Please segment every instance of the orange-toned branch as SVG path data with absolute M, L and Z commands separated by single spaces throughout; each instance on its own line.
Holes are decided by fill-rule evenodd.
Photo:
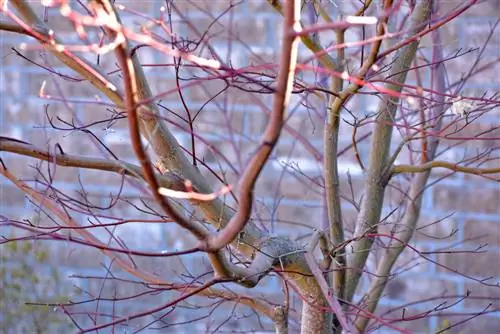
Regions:
M 18 178 L 4 167 L 2 162 L 0 165 L 0 174 L 12 182 L 16 187 L 41 205 L 65 226 L 69 227 L 78 234 L 85 240 L 100 249 L 102 253 L 111 258 L 114 264 L 118 265 L 121 269 L 151 285 L 168 286 L 173 284 L 151 274 L 137 269 L 133 264 L 129 264 L 123 257 L 115 252 L 109 250 L 108 246 L 100 241 L 91 233 L 86 229 L 82 229 L 81 226 L 63 211 L 59 209 L 53 199 L 47 197 L 39 193 Z M 273 319 L 274 315 L 272 308 L 268 304 L 253 298 L 211 288 L 198 293 L 201 295 L 212 298 L 222 298 L 227 300 L 236 302 L 249 307 L 266 316 Z M 191 292 L 195 287 L 186 289 Z
M 129 128 L 133 149 L 142 167 L 144 177 L 151 189 L 153 197 L 164 211 L 175 221 L 182 227 L 191 232 L 197 239 L 202 239 L 206 236 L 207 231 L 197 224 L 188 220 L 178 212 L 174 208 L 167 199 L 160 195 L 157 190 L 159 185 L 149 158 L 142 147 L 141 136 L 139 127 L 138 106 L 140 99 L 138 82 L 136 77 L 134 65 L 129 55 L 126 38 L 123 35 L 116 38 L 122 41 L 116 49 L 117 58 L 123 73 L 123 79 L 125 90 L 125 105 L 128 115 Z M 103 1 L 102 7 L 93 2 L 93 8 L 96 13 L 97 17 L 107 17 L 107 20 L 114 20 L 116 25 L 120 24 L 117 18 L 114 14 L 114 10 L 112 6 L 109 2 Z M 115 34 L 120 35 L 120 33 Z
M 292 91 L 297 59 L 298 39 L 294 33 L 300 30 L 300 7 L 297 1 L 290 0 L 286 2 L 284 9 L 283 42 L 277 88 L 274 96 L 273 109 L 270 117 L 270 121 L 262 137 L 260 147 L 245 170 L 240 181 L 240 187 L 239 206 L 237 211 L 226 226 L 220 232 L 206 240 L 206 248 L 209 250 L 216 250 L 224 247 L 235 239 L 244 228 L 250 217 L 252 209 L 253 199 L 253 192 L 255 184 L 260 174 L 279 139 L 283 126 L 285 113 L 287 109 Z

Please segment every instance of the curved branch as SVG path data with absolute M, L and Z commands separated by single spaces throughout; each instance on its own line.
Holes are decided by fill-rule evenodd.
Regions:
M 191 232 L 197 239 L 203 239 L 208 232 L 200 226 L 190 221 L 174 209 L 167 199 L 161 195 L 158 191 L 160 187 L 154 173 L 152 165 L 142 146 L 138 115 L 139 111 L 138 105 L 140 101 L 139 98 L 139 87 L 134 64 L 129 56 L 128 44 L 126 38 L 120 33 L 116 33 L 118 39 L 122 41 L 116 49 L 117 58 L 123 73 L 123 79 L 125 90 L 125 105 L 128 115 L 129 128 L 133 149 L 142 167 L 144 177 L 151 189 L 152 194 L 156 201 L 164 211 L 166 213 L 183 228 Z M 102 6 L 93 6 L 98 16 L 102 16 L 114 21 L 113 23 L 119 24 L 118 18 L 111 3 L 104 0 Z
M 284 118 L 289 102 L 293 86 L 298 50 L 298 39 L 295 34 L 296 31 L 300 31 L 300 7 L 297 0 L 291 0 L 286 2 L 283 27 L 283 41 L 277 87 L 274 97 L 273 109 L 270 117 L 270 121 L 264 132 L 260 147 L 245 170 L 240 181 L 240 187 L 239 206 L 237 211 L 226 226 L 220 232 L 206 240 L 206 248 L 209 250 L 216 250 L 224 247 L 233 241 L 244 228 L 250 218 L 253 202 L 253 192 L 255 184 L 260 174 L 279 139 L 284 123 Z
M 155 176 L 152 165 L 142 145 L 139 126 L 139 114 L 142 106 L 139 106 L 139 88 L 136 69 L 130 55 L 127 38 L 125 36 L 122 43 L 116 49 L 116 53 L 118 61 L 122 70 L 125 89 L 125 102 L 128 118 L 129 127 L 133 150 L 141 164 L 145 179 L 149 185 L 156 201 L 167 214 L 182 227 L 193 234 L 199 241 L 210 240 L 208 237 L 208 231 L 198 224 L 188 219 L 174 208 L 166 197 L 162 196 L 159 192 L 159 184 Z M 253 287 L 259 282 L 261 278 L 271 270 L 276 260 L 270 261 L 262 261 L 257 255 L 249 269 L 233 265 L 230 261 L 227 260 L 224 253 L 219 249 L 231 242 L 233 237 L 221 247 L 207 250 L 208 255 L 216 276 L 220 278 L 234 280 L 248 287 Z M 101 6 L 94 6 L 98 16 L 101 15 L 106 16 L 108 20 L 114 20 L 119 23 L 118 17 L 112 4 L 108 1 L 102 1 Z M 240 217 L 239 211 L 231 220 L 227 228 L 233 227 L 232 222 Z M 290 80 L 290 92 L 291 90 L 292 80 Z M 238 232 L 238 233 L 243 229 L 244 224 Z M 119 39 L 119 31 L 116 38 Z M 226 228 L 220 233 L 223 234 Z
M 135 54 L 131 56 L 122 52 L 122 67 L 134 74 L 136 82 L 132 87 L 128 87 L 128 113 L 136 111 L 141 132 L 150 142 L 152 148 L 162 164 L 162 168 L 179 175 L 184 179 L 190 180 L 197 191 L 203 193 L 211 193 L 208 183 L 199 170 L 190 163 L 174 137 L 161 120 L 157 107 L 151 100 L 152 95 L 141 66 Z M 37 16 L 25 0 L 11 2 L 26 22 L 20 19 L 8 10 L 7 15 L 28 32 L 32 32 L 34 37 L 49 51 L 101 91 L 120 109 L 125 109 L 124 96 L 105 74 L 84 59 L 64 48 L 56 35 L 42 34 L 46 26 Z M 275 249 L 268 254 L 274 254 L 271 261 L 267 259 L 256 261 L 249 267 L 260 273 L 266 272 L 270 264 L 282 266 L 288 279 L 292 280 L 306 300 L 312 305 L 309 309 L 317 310 L 327 305 L 322 293 L 314 277 L 312 276 L 302 253 L 295 253 L 301 248 L 298 244 L 285 238 L 266 238 L 270 240 L 269 247 Z M 195 203 L 203 212 L 205 217 L 217 228 L 223 229 L 230 220 L 232 213 L 219 198 L 211 202 L 201 202 Z M 245 223 L 243 233 L 238 233 L 242 237 L 233 244 L 238 250 L 249 257 L 255 250 L 254 245 L 262 245 L 265 235 L 252 223 Z M 306 329 L 303 333 L 318 333 L 327 325 L 325 319 L 324 312 L 307 312 L 308 304 L 303 309 L 302 327 Z M 143 281 L 150 282 L 152 275 L 136 273 Z M 277 96 L 274 103 L 286 105 L 285 96 Z M 160 180 L 159 176 L 150 173 L 143 176 L 150 181 L 156 179 Z M 141 105 L 138 110 L 136 101 L 150 101 Z M 219 257 L 223 266 L 227 263 L 225 257 Z M 237 275 L 247 275 L 248 271 L 240 270 Z M 41 32 L 33 28 L 38 26 L 44 27 Z M 235 276 L 229 276 L 231 281 L 237 281 L 235 272 Z M 64 213 L 59 209 L 61 219 L 65 218 Z M 270 312 L 258 311 L 273 317 Z M 299 7 L 298 0 L 294 0 L 296 7 Z M 244 282 L 247 276 L 239 276 Z M 287 89 L 291 89 L 291 84 L 287 84 Z M 135 270 L 129 266 L 126 270 Z M 264 256 L 256 256 L 256 260 Z M 114 33 L 120 33 L 118 28 Z M 247 268 L 237 267 L 238 270 Z M 54 44 L 60 47 L 55 49 Z M 128 265 L 124 260 L 122 264 Z M 266 141 L 264 145 L 270 144 Z M 290 69 L 289 65 L 286 70 Z
M 56 34 L 49 35 L 49 30 L 45 23 L 39 19 L 27 2 L 23 0 L 19 0 L 11 3 L 26 21 L 26 23 L 11 12 L 7 10 L 6 15 L 13 20 L 24 30 L 27 35 L 31 35 L 36 39 L 49 51 L 66 65 L 79 74 L 109 98 L 119 109 L 124 109 L 124 95 L 100 69 L 92 65 L 91 63 L 66 49 L 58 50 L 53 45 L 62 45 Z M 211 189 L 202 174 L 190 163 L 173 135 L 161 120 L 157 106 L 153 102 L 143 106 L 146 112 L 139 112 L 141 132 L 149 141 L 163 168 L 192 182 L 194 188 L 201 193 L 212 193 Z M 210 202 L 203 201 L 199 202 L 193 201 L 203 212 L 207 220 L 211 222 L 216 228 L 224 227 L 230 219 L 232 213 L 220 198 Z M 149 100 L 152 94 L 140 64 L 135 53 L 131 57 L 137 80 L 138 92 L 138 100 Z M 263 235 L 254 224 L 247 224 L 245 230 L 244 243 L 238 243 L 238 250 L 250 255 L 254 250 L 251 246 Z

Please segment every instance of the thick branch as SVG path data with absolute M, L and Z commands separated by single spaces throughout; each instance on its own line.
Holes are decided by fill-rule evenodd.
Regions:
M 344 239 L 340 193 L 340 185 L 338 171 L 338 158 L 337 160 L 340 125 L 340 105 L 335 109 L 335 100 L 338 98 L 332 97 L 328 103 L 326 123 L 324 129 L 323 140 L 324 138 L 324 163 L 323 168 L 327 213 L 330 239 L 333 245 L 339 245 L 343 243 Z M 334 293 L 338 298 L 343 299 L 343 294 L 345 277 L 344 273 L 345 259 L 344 253 L 341 249 L 336 256 L 336 261 L 331 262 L 336 266 L 332 271 L 332 278 L 331 282 Z M 332 80 L 332 91 L 339 93 L 343 85 L 343 79 L 335 76 Z M 339 64 L 337 71 L 343 72 L 344 68 L 345 54 L 344 49 L 340 48 L 337 53 Z M 336 31 L 337 40 L 337 44 L 343 44 L 345 35 L 344 30 Z
M 278 334 L 288 334 L 288 316 L 287 311 L 284 307 L 280 306 L 274 308 L 274 313 L 275 333 Z
M 66 65 L 78 73 L 106 95 L 119 108 L 124 109 L 124 96 L 106 75 L 90 63 L 67 50 L 56 49 L 54 45 L 63 45 L 56 35 L 48 35 L 49 29 L 44 22 L 40 20 L 26 1 L 16 1 L 12 3 L 24 18 L 28 24 L 9 13 L 10 17 L 25 30 L 27 34 L 33 36 Z M 159 112 L 154 102 L 144 107 L 147 112 L 141 112 L 139 116 L 141 120 L 140 124 L 142 133 L 147 137 L 161 164 L 169 171 L 191 181 L 196 189 L 202 193 L 211 193 L 210 188 L 202 175 L 188 160 L 180 148 L 175 138 L 165 126 L 159 116 Z M 219 198 L 209 202 L 203 201 L 194 203 L 203 211 L 206 218 L 217 228 L 223 228 L 233 214 Z M 253 253 L 253 248 L 249 246 L 255 243 L 261 237 L 261 233 L 254 224 L 246 224 L 243 242 L 236 245 L 239 251 L 249 254 Z M 132 59 L 137 79 L 139 99 L 148 101 L 151 97 L 151 92 L 144 75 L 142 68 L 134 54 Z
M 133 149 L 142 167 L 144 177 L 150 187 L 153 197 L 163 210 L 167 214 L 182 227 L 190 232 L 201 241 L 207 235 L 207 231 L 198 224 L 187 219 L 181 214 L 176 211 L 166 198 L 158 193 L 159 186 L 152 165 L 142 146 L 138 120 L 139 105 L 138 85 L 134 65 L 129 55 L 128 44 L 125 36 L 118 36 L 122 33 L 117 33 L 116 39 L 124 41 L 117 46 L 116 51 L 117 58 L 123 73 L 123 80 L 125 88 L 125 106 L 128 114 L 127 118 L 128 120 L 131 139 Z M 117 17 L 114 14 L 114 10 L 110 2 L 104 1 L 103 6 L 93 6 L 98 16 L 106 16 L 110 24 L 118 23 Z
M 361 204 L 361 208 L 356 222 L 355 237 L 359 237 L 368 232 L 376 230 L 376 226 L 379 221 L 383 204 L 384 194 L 387 181 L 384 171 L 387 165 L 390 148 L 393 127 L 392 125 L 399 102 L 399 95 L 390 96 L 386 95 L 379 104 L 378 117 L 373 134 L 371 146 L 369 164 L 367 171 L 364 196 Z M 348 257 L 348 266 L 346 284 L 346 292 L 344 296 L 347 300 L 351 300 L 354 294 L 373 242 L 372 238 L 365 237 L 353 243 L 350 247 Z M 395 57 L 390 76 L 394 75 L 394 82 L 400 84 L 405 82 L 407 73 L 415 56 L 419 42 L 415 41 L 401 49 Z M 424 0 L 414 9 L 412 27 L 410 31 L 410 35 L 416 34 L 424 28 L 424 23 L 430 19 L 431 0 Z M 388 84 L 387 88 L 398 93 L 402 91 L 402 85 Z
M 404 217 L 401 225 L 401 229 L 395 232 L 396 237 L 383 255 L 368 291 L 364 298 L 367 305 L 366 311 L 373 313 L 376 308 L 390 276 L 391 270 L 397 259 L 413 236 L 420 214 L 423 194 L 432 168 L 428 168 L 420 174 L 415 175 L 413 178 Z M 438 61 L 443 59 L 441 39 L 437 30 L 432 33 L 434 54 L 433 60 L 436 65 L 432 65 L 433 90 L 437 92 L 445 92 L 445 69 L 443 63 Z M 437 119 L 436 123 L 432 130 L 439 133 L 442 123 L 442 115 L 445 111 L 445 101 L 442 93 L 432 97 L 436 105 L 430 112 L 430 119 Z M 434 137 L 429 143 L 426 160 L 430 160 L 434 159 L 439 143 L 439 137 Z M 368 317 L 358 317 L 356 320 L 357 327 L 362 331 L 366 328 L 369 322 Z
M 126 162 L 118 160 L 113 160 L 90 157 L 86 157 L 61 153 L 45 151 L 38 148 L 28 143 L 23 142 L 10 138 L 0 137 L 0 151 L 9 152 L 50 162 L 60 166 L 84 168 L 118 173 L 136 177 L 134 178 L 145 179 L 139 166 Z M 159 185 L 163 187 L 175 190 L 184 191 L 184 186 L 183 179 L 171 173 L 166 173 L 163 175 L 156 175 Z
M 324 173 L 326 198 L 330 231 L 330 238 L 334 245 L 341 245 L 344 241 L 340 195 L 338 169 L 338 139 L 340 123 L 340 114 L 342 106 L 347 100 L 361 88 L 361 85 L 356 84 L 352 84 L 341 93 L 339 97 L 332 98 L 329 104 L 326 126 L 324 132 Z M 343 246 L 337 252 L 335 264 L 341 268 L 332 268 L 332 281 L 334 292 L 340 299 L 343 299 L 345 287 L 345 263 L 346 263 Z M 381 40 L 375 42 L 368 57 L 364 60 L 363 65 L 356 76 L 362 80 L 375 61 L 381 45 Z M 333 91 L 337 93 L 342 89 L 342 80 L 339 76 L 333 79 L 332 86 Z M 336 71 L 343 72 L 343 64 L 345 56 L 344 50 L 342 47 L 338 52 L 338 58 L 340 66 Z M 377 35 L 382 37 L 388 18 L 386 17 L 377 25 Z M 344 31 L 340 29 L 337 33 L 337 44 L 344 44 Z M 389 9 L 392 4 L 392 0 L 386 0 L 384 4 L 385 10 Z
M 154 173 L 152 165 L 142 145 L 140 134 L 138 114 L 140 112 L 139 101 L 139 88 L 134 63 L 129 56 L 130 53 L 127 40 L 124 36 L 123 41 L 116 49 L 116 53 L 118 61 L 122 70 L 125 89 L 125 103 L 128 114 L 129 128 L 133 149 L 137 157 L 141 164 L 144 176 L 152 191 L 153 197 L 163 210 L 175 221 L 182 227 L 194 235 L 200 241 L 205 240 L 208 236 L 207 230 L 178 212 L 177 212 L 168 199 L 158 193 L 159 185 Z M 245 268 L 232 265 L 225 257 L 223 252 L 218 249 L 207 253 L 217 278 L 218 277 L 224 277 L 237 278 L 240 282 L 248 284 L 246 278 L 248 274 Z M 102 5 L 95 5 L 94 9 L 98 15 L 106 15 L 107 19 L 118 22 L 116 13 L 110 1 L 102 1 Z M 267 268 L 256 268 L 262 270 L 267 273 L 265 269 L 269 270 L 272 266 L 268 264 Z M 119 39 L 121 33 L 117 32 L 116 38 Z M 257 284 L 258 279 L 250 282 Z M 259 261 L 256 265 L 260 265 Z
M 77 72 L 107 96 L 118 108 L 126 110 L 130 114 L 137 106 L 135 102 L 140 101 L 152 101 L 150 91 L 140 64 L 134 55 L 122 62 L 122 67 L 135 74 L 136 85 L 127 89 L 133 92 L 132 100 L 128 95 L 128 109 L 124 104 L 125 97 L 106 75 L 93 65 L 64 48 L 64 44 L 57 38 L 57 33 L 49 35 L 48 28 L 36 15 L 26 1 L 19 0 L 12 3 L 27 23 L 20 19 L 16 20 L 16 16 L 11 11 L 7 14 L 18 24 L 70 68 Z M 141 133 L 147 138 L 159 159 L 166 169 L 192 181 L 194 188 L 203 193 L 211 193 L 206 181 L 201 174 L 189 161 L 180 148 L 178 143 L 162 122 L 155 104 L 151 102 L 147 104 L 142 104 L 138 112 Z M 271 245 L 276 250 L 272 254 L 279 259 L 279 267 L 284 270 L 287 278 L 293 281 L 301 293 L 310 303 L 313 309 L 324 308 L 327 304 L 315 279 L 311 274 L 300 247 L 296 243 L 284 238 L 273 238 Z M 229 220 L 232 214 L 220 199 L 210 202 L 203 201 L 196 203 L 203 212 L 206 218 L 217 228 L 224 228 Z M 260 245 L 265 238 L 253 223 L 248 223 L 238 239 L 232 244 L 240 251 L 250 256 L 254 250 L 254 245 Z M 315 333 L 322 332 L 315 330 L 324 328 L 326 324 L 323 312 L 308 312 L 305 306 L 303 319 L 307 326 L 303 333 Z M 270 261 L 256 262 L 250 267 L 258 268 L 258 272 L 266 272 Z M 275 101 L 276 105 L 286 105 L 287 88 L 282 98 L 283 102 L 279 102 L 279 97 Z M 119 33 L 123 27 L 119 24 L 114 26 L 114 32 Z M 153 180 L 159 176 L 148 174 L 149 181 Z M 122 53 L 122 58 L 131 56 Z M 313 320 L 310 315 L 319 316 Z M 295 7 L 299 6 L 295 0 Z
M 349 327 L 347 323 L 347 319 L 339 302 L 339 297 L 335 293 L 331 293 L 328 283 L 323 274 L 320 267 L 316 262 L 312 254 L 314 250 L 318 243 L 325 236 L 320 232 L 316 230 L 312 237 L 305 255 L 308 265 L 317 281 L 320 286 L 324 296 L 327 300 L 331 309 L 336 316 L 335 321 L 336 319 L 335 326 L 337 321 L 340 325 L 338 328 L 335 328 L 335 332 L 342 332 L 343 329 L 347 333 L 352 333 L 352 331 Z M 319 312 L 320 310 L 315 311 Z

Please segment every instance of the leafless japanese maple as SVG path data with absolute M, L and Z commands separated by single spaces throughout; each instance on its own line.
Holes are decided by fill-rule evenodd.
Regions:
M 36 220 L 13 214 L 2 204 L 2 243 L 31 240 L 50 244 L 63 254 L 65 245 L 78 245 L 72 256 L 98 258 L 97 251 L 108 257 L 104 275 L 86 273 L 72 276 L 85 298 L 50 304 L 68 316 L 81 333 L 128 327 L 135 332 L 152 328 L 171 332 L 182 326 L 213 332 L 274 331 L 278 333 L 364 333 L 381 329 L 410 333 L 409 323 L 437 316 L 452 320 L 439 330 L 445 332 L 483 314 L 499 311 L 490 305 L 472 314 L 453 308 L 474 296 L 430 288 L 426 295 L 394 307 L 379 307 L 388 285 L 404 273 L 429 264 L 486 288 L 497 288 L 497 277 L 476 276 L 444 263 L 441 256 L 470 253 L 480 261 L 484 249 L 441 241 L 457 233 L 437 234 L 446 217 L 431 217 L 422 212 L 424 193 L 458 174 L 497 183 L 500 177 L 497 93 L 466 90 L 466 82 L 485 75 L 499 60 L 484 56 L 498 23 L 493 25 L 486 41 L 479 48 L 453 49 L 444 41 L 443 30 L 480 3 L 476 0 L 456 1 L 423 0 L 345 1 L 205 1 L 173 0 L 150 2 L 44 0 L 40 2 L 3 0 L 1 28 L 5 36 L 25 36 L 22 43 L 13 44 L 9 59 L 44 73 L 44 83 L 29 83 L 28 89 L 42 104 L 23 105 L 24 110 L 6 121 L 4 133 L 23 125 L 22 112 L 40 125 L 28 135 L 5 135 L 0 138 L 0 151 L 4 152 L 0 173 L 33 203 Z M 276 29 L 276 55 L 247 44 L 259 34 L 243 7 L 255 14 L 272 10 L 272 25 L 263 30 Z M 421 247 L 413 240 L 425 237 L 441 246 Z M 461 59 L 468 59 L 462 74 L 451 73 Z M 485 119 L 495 120 L 487 128 L 474 125 Z M 307 200 L 321 203 L 312 210 L 306 209 Z M 154 229 L 153 235 L 140 237 L 141 231 Z

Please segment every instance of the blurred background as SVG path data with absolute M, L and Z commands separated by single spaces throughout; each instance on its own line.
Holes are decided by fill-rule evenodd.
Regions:
M 455 249 L 463 252 L 429 254 L 429 258 L 457 270 L 460 274 L 423 260 L 410 251 L 404 251 L 400 261 L 406 268 L 389 284 L 379 309 L 380 314 L 405 306 L 415 314 L 436 305 L 434 300 L 412 306 L 413 302 L 435 295 L 470 296 L 452 307 L 415 321 L 398 324 L 414 333 L 433 333 L 453 322 L 471 318 L 466 327 L 454 327 L 452 333 L 497 333 L 500 326 L 500 289 L 479 283 L 481 279 L 500 276 L 500 183 L 473 176 L 436 171 L 429 182 L 440 181 L 425 192 L 421 219 L 412 244 L 424 251 Z M 114 314 L 131 314 L 170 301 L 174 293 L 162 290 L 156 293 L 113 266 L 113 262 L 98 250 L 62 240 L 56 241 L 28 240 L 0 244 L 0 328 L 3 333 L 66 333 L 76 330 L 72 318 L 89 325 L 103 318 L 109 321 Z M 28 37 L 2 31 L 0 39 L 0 135 L 25 141 L 55 153 L 57 143 L 69 154 L 105 157 L 111 152 L 124 161 L 135 162 L 126 121 L 116 110 L 97 102 L 107 100 Z M 104 241 L 122 242 L 132 249 L 148 251 L 171 251 L 189 246 L 194 241 L 173 224 L 142 223 L 140 219 L 151 219 L 152 201 L 138 182 L 126 181 L 119 175 L 98 171 L 60 167 L 1 151 L 0 156 L 7 167 L 42 191 L 61 191 L 60 198 L 73 208 L 72 217 L 81 224 L 112 222 L 104 216 L 134 219 L 138 222 L 96 230 L 94 234 Z M 228 184 L 234 183 L 258 144 L 258 139 L 267 123 L 267 115 L 263 110 L 271 105 L 272 93 L 248 82 L 234 83 L 228 88 L 225 80 L 208 80 L 182 90 L 183 106 L 178 93 L 167 94 L 158 100 L 179 142 L 191 152 L 191 137 L 178 114 L 185 115 L 186 106 L 197 115 L 193 129 L 202 140 L 197 141 L 196 154 L 205 165 L 203 171 L 215 188 L 222 184 L 207 169 L 212 169 Z M 322 164 L 313 153 L 322 152 L 323 112 L 313 94 L 295 94 L 287 124 L 294 131 L 285 132 L 259 183 L 253 217 L 264 228 L 305 242 L 322 217 L 322 189 L 316 185 L 322 176 Z M 265 1 L 183 1 L 173 1 L 166 18 L 179 43 L 195 54 L 209 55 L 214 51 L 235 68 L 250 66 L 273 73 L 277 64 L 282 17 Z M 493 63 L 489 68 L 469 80 L 459 94 L 478 97 L 499 90 L 500 35 L 496 27 L 500 13 L 500 2 L 493 0 L 482 2 L 442 28 L 445 56 L 460 52 L 461 56 L 446 63 L 449 85 L 464 76 L 481 51 L 480 64 Z M 122 328 L 125 334 L 142 330 L 147 333 L 235 332 L 257 332 L 272 327 L 247 309 L 226 303 L 220 305 L 203 298 L 192 298 L 178 307 L 132 321 Z M 176 91 L 176 87 L 209 75 L 205 72 L 182 64 L 174 66 L 172 58 L 150 48 L 137 47 L 137 52 L 155 93 Z M 23 232 L 7 224 L 8 220 L 28 221 L 40 226 L 53 224 L 50 217 L 5 178 L 0 178 L 0 238 L 23 237 Z M 450 162 L 486 149 L 497 150 L 500 144 L 499 115 L 498 111 L 486 114 L 469 126 L 458 130 L 455 136 L 474 136 L 487 130 L 490 140 L 467 141 L 442 153 Z M 339 167 L 345 224 L 351 233 L 357 212 L 355 204 L 362 194 L 363 173 L 351 148 L 341 158 Z M 187 281 L 208 269 L 210 265 L 199 256 L 191 255 L 182 259 L 134 258 L 138 266 L 162 277 L 173 275 Z M 138 28 L 146 21 L 134 11 L 157 18 L 166 4 L 162 1 L 117 1 L 129 10 L 122 11 L 124 24 Z M 34 2 L 37 14 L 66 42 L 78 42 L 74 29 L 55 9 L 46 10 Z M 376 113 L 378 97 L 367 94 L 358 96 L 347 104 L 354 117 L 362 117 Z M 261 282 L 258 290 L 244 292 L 279 300 L 282 288 L 278 279 L 271 277 Z M 113 53 L 103 55 L 85 54 L 86 58 L 118 79 L 117 66 Z M 332 1 L 324 3 L 333 17 L 340 12 L 352 12 L 354 1 Z M 388 189 L 384 213 L 391 213 L 401 200 L 401 191 Z M 350 148 L 354 131 L 346 115 L 339 148 Z M 321 74 L 299 74 L 301 82 L 324 84 L 328 79 Z M 358 144 L 360 159 L 367 161 L 369 139 Z M 441 1 L 442 11 L 447 12 L 456 6 L 455 1 Z M 400 217 L 397 213 L 380 226 L 389 229 Z M 299 59 L 308 59 L 312 53 L 301 46 Z M 40 98 L 39 93 L 44 81 L 44 93 L 61 99 Z M 75 128 L 96 121 L 87 133 Z M 320 35 L 325 46 L 333 36 L 326 32 Z M 360 128 L 356 136 L 360 139 L 370 128 Z M 67 308 L 54 306 L 58 303 L 79 303 Z M 80 208 L 92 202 L 92 214 Z M 430 79 L 424 70 L 420 79 L 426 84 Z M 410 74 L 407 84 L 416 84 L 418 79 Z M 354 32 L 347 40 L 360 40 Z M 422 40 L 423 46 L 430 46 L 431 40 Z M 360 289 L 364 290 L 368 281 L 366 277 Z M 421 58 L 430 49 L 422 48 Z M 487 313 L 475 319 L 474 314 Z

